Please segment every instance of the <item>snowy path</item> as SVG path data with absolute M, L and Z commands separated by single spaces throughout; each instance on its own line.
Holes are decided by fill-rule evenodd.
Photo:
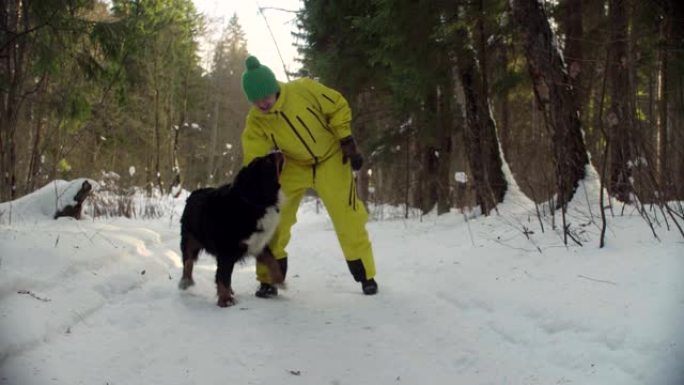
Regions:
M 349 275 L 327 216 L 301 212 L 290 249 L 289 288 L 273 301 L 253 297 L 255 286 L 253 261 L 237 267 L 233 278 L 238 304 L 226 310 L 214 306 L 213 259 L 202 255 L 196 270 L 196 286 L 182 293 L 176 287 L 180 272 L 177 227 L 166 221 L 73 222 L 0 229 L 0 385 L 65 384 L 510 384 L 681 385 L 684 344 L 680 327 L 684 308 L 682 242 L 672 241 L 658 243 L 644 236 L 608 252 L 589 247 L 578 249 L 549 249 L 543 254 L 525 251 L 491 241 L 510 230 L 493 218 L 471 222 L 473 238 L 457 217 L 370 223 L 369 228 L 374 242 L 381 292 L 375 297 L 365 297 Z M 36 297 L 16 292 L 27 289 Z M 634 233 L 644 229 L 636 223 Z

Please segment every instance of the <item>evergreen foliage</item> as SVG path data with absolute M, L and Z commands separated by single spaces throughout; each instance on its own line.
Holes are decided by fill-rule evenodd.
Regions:
M 187 188 L 228 182 L 241 165 L 240 135 L 249 105 L 241 91 L 240 78 L 247 53 L 245 33 L 236 15 L 223 23 L 220 36 L 201 66 L 199 41 L 205 38 L 207 21 L 197 13 L 192 0 L 12 0 L 0 8 L 0 202 L 18 197 L 55 178 L 98 177 L 104 172 L 117 172 L 122 185 L 156 187 L 165 192 L 182 183 Z M 550 118 L 553 111 L 535 91 L 539 74 L 527 70 L 536 50 L 553 56 L 548 47 L 520 38 L 520 26 L 536 22 L 528 16 L 513 19 L 513 2 L 493 0 L 451 2 L 437 0 L 305 0 L 297 18 L 302 68 L 298 76 L 311 76 L 342 92 L 352 105 L 354 134 L 367 159 L 359 179 L 360 195 L 372 202 L 399 204 L 444 213 L 455 207 L 481 207 L 486 214 L 502 200 L 507 187 L 501 169 L 505 161 L 522 191 L 538 203 L 557 197 L 564 203 L 576 180 L 563 180 L 563 141 L 556 136 L 559 123 Z M 573 126 L 582 130 L 587 153 L 612 193 L 626 201 L 682 200 L 684 192 L 684 5 L 672 0 L 650 3 L 622 0 L 540 2 L 524 0 L 553 18 L 551 32 L 563 57 L 552 68 L 567 91 L 564 114 L 575 116 Z M 470 176 L 466 184 L 453 178 L 456 172 Z

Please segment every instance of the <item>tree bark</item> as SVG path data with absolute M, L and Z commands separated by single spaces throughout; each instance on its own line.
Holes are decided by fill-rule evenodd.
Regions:
M 513 16 L 522 32 L 529 73 L 533 82 L 534 91 L 539 107 L 543 113 L 546 127 L 550 134 L 553 148 L 555 172 L 557 176 L 557 208 L 564 208 L 574 195 L 580 180 L 584 178 L 588 157 L 582 135 L 577 99 L 568 73 L 554 35 L 550 27 L 547 15 L 538 0 L 511 0 Z
M 219 118 L 220 111 L 219 104 L 219 93 L 217 91 L 214 97 L 214 104 L 212 122 L 212 128 L 210 141 L 208 149 L 207 176 L 206 184 L 210 185 L 215 184 L 217 179 L 215 173 L 216 151 L 218 144 Z
M 26 63 L 27 39 L 17 39 L 14 44 L 4 44 L 0 53 L 2 60 L 0 71 L 4 76 L 3 82 L 6 86 L 0 92 L 2 105 L 0 109 L 0 179 L 4 183 L 0 183 L 0 201 L 13 200 L 16 196 L 17 171 L 16 166 L 17 161 L 16 134 L 19 115 L 24 98 L 22 94 L 25 80 L 24 73 Z M 19 0 L 11 0 L 0 6 L 0 29 L 9 32 L 19 35 L 29 30 L 29 8 L 25 1 Z
M 438 192 L 437 211 L 438 215 L 444 214 L 449 212 L 452 206 L 451 192 L 452 180 L 451 174 L 452 145 L 452 139 L 454 131 L 454 124 L 452 104 L 453 96 L 453 83 L 451 76 L 447 76 L 448 81 L 440 89 L 440 93 L 438 97 L 438 108 L 440 132 L 439 155 L 437 176 L 438 174 Z
M 684 71 L 678 71 L 670 70 L 669 76 L 671 96 L 668 101 L 673 112 L 669 120 L 671 130 L 670 163 L 670 168 L 675 184 L 674 188 L 676 195 L 673 200 L 684 200 L 684 113 L 680 112 L 684 110 Z M 684 24 L 680 22 L 671 24 L 671 42 L 679 42 L 675 47 L 679 48 L 670 51 L 670 63 L 674 66 L 675 63 L 684 63 L 684 49 L 682 49 L 684 38 Z M 671 1 L 672 10 L 671 15 L 672 20 L 684 20 L 684 3 L 680 1 Z M 679 114 L 674 112 L 679 110 Z
M 478 12 L 476 26 L 478 33 L 478 47 L 476 50 L 481 76 L 481 93 L 484 95 L 489 95 L 488 73 L 487 48 L 487 41 L 488 37 L 485 31 L 485 21 L 486 13 L 484 0 L 478 0 Z
M 404 187 L 404 202 L 405 210 L 404 217 L 408 219 L 409 213 L 411 188 L 410 183 L 412 175 L 410 170 L 412 169 L 411 166 L 412 162 L 411 161 L 413 153 L 412 148 L 412 140 L 411 142 L 412 129 L 408 127 L 405 131 L 405 145 L 404 143 L 405 150 Z
M 419 178 L 419 187 L 416 191 L 418 194 L 417 201 L 422 212 L 425 214 L 429 212 L 437 205 L 438 197 L 438 168 L 439 164 L 438 149 L 435 144 L 435 140 L 432 138 L 416 143 L 421 159 L 421 171 L 418 176 Z M 438 102 L 437 89 L 435 88 L 425 97 L 425 110 L 423 113 L 425 117 L 421 120 L 422 130 L 430 130 L 435 124 L 439 124 L 438 111 Z
M 509 98 L 510 91 L 508 87 L 506 87 L 498 94 L 500 110 L 500 120 L 497 125 L 498 129 L 499 138 L 501 145 L 504 158 L 506 160 L 510 159 L 509 156 L 511 149 L 511 133 L 510 96 Z M 501 63 L 509 63 L 509 58 L 508 51 L 510 48 L 507 43 L 506 45 L 500 48 L 500 54 L 499 59 Z
M 153 75 L 154 109 L 154 125 L 155 147 L 155 155 L 154 168 L 155 174 L 154 178 L 157 186 L 163 194 L 163 185 L 162 183 L 160 166 L 161 160 L 161 151 L 160 114 L 160 92 L 158 68 L 157 55 L 154 55 L 153 70 Z
M 664 5 L 661 23 L 659 27 L 660 41 L 660 48 L 658 54 L 658 59 L 660 68 L 657 77 L 657 97 L 658 101 L 657 130 L 657 172 L 658 184 L 664 195 L 663 197 L 666 201 L 671 198 L 671 189 L 673 181 L 668 178 L 669 169 L 668 164 L 668 146 L 669 140 L 668 129 L 669 79 L 669 68 L 668 64 L 669 58 L 669 51 L 671 31 L 671 9 L 669 1 L 664 1 Z
M 35 129 L 32 140 L 31 151 L 29 165 L 27 172 L 26 184 L 25 186 L 24 193 L 31 193 L 35 188 L 35 180 L 40 171 L 41 146 L 43 126 L 43 118 L 41 114 L 37 113 L 35 117 Z
M 630 202 L 633 189 L 631 181 L 632 175 L 630 164 L 633 160 L 634 151 L 632 146 L 633 128 L 633 115 L 634 110 L 631 102 L 632 94 L 629 71 L 628 36 L 626 6 L 626 0 L 609 0 L 610 40 L 609 48 L 610 54 L 608 73 L 610 83 L 611 105 L 607 116 L 608 134 L 610 138 L 611 146 L 609 154 L 610 179 L 608 185 L 609 192 L 623 202 Z
M 437 150 L 434 146 L 421 144 L 419 147 L 420 155 L 422 159 L 421 172 L 419 176 L 420 184 L 420 188 L 415 191 L 419 194 L 416 200 L 419 202 L 419 206 L 423 214 L 427 214 L 436 206 L 438 199 L 438 184 L 437 179 L 439 160 L 437 156 Z
M 43 135 L 45 129 L 45 125 L 48 119 L 44 110 L 40 106 L 36 106 L 37 103 L 33 103 L 31 109 L 31 117 L 34 121 L 35 127 L 33 134 L 28 167 L 26 175 L 26 182 L 23 191 L 25 195 L 35 190 L 36 186 L 36 180 L 41 172 L 42 159 L 45 149 Z M 38 95 L 41 96 L 47 91 L 49 78 L 48 75 L 44 75 L 37 86 L 39 90 Z
M 582 19 L 583 11 L 582 0 L 566 0 L 562 3 L 563 7 L 563 24 L 565 27 L 565 38 L 564 57 L 569 77 L 575 93 L 576 108 L 583 115 L 584 112 L 582 102 L 586 93 L 585 72 L 583 67 L 584 59 L 582 44 L 583 39 L 583 26 Z
M 179 124 L 174 128 L 173 138 L 172 157 L 173 178 L 170 187 L 170 192 L 173 192 L 175 188 L 179 194 L 180 190 L 180 186 L 182 185 L 182 177 L 179 160 L 180 136 L 180 132 L 182 128 L 186 122 L 186 116 L 187 92 L 184 101 L 184 106 L 183 111 L 179 120 Z
M 503 201 L 507 186 L 503 173 L 495 125 L 490 110 L 488 95 L 483 93 L 482 76 L 480 68 L 475 58 L 475 53 L 470 45 L 464 44 L 457 57 L 458 70 L 465 98 L 466 125 L 464 131 L 466 154 L 471 172 L 476 194 L 476 202 L 484 215 L 488 215 L 491 210 L 495 208 L 497 204 Z M 468 38 L 466 33 L 462 33 L 462 41 L 466 42 Z

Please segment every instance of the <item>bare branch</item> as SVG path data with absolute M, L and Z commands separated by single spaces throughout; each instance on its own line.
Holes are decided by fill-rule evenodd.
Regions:
M 665 207 L 670 215 L 672 217 L 671 218 L 677 227 L 683 238 L 684 236 L 684 231 L 675 217 L 676 214 L 677 216 L 677 213 L 672 210 L 670 206 L 666 204 Z
M 265 22 L 270 35 L 273 42 L 275 46 L 283 67 L 284 72 L 288 82 L 290 81 L 290 77 L 287 70 L 284 60 L 280 51 L 280 49 L 274 36 L 273 32 L 267 19 L 264 12 L 263 13 L 264 8 L 260 7 L 257 2 L 257 4 L 259 11 Z
M 581 275 L 577 275 L 577 277 L 582 278 L 596 282 L 604 283 L 617 286 L 617 283 L 611 281 L 598 279 L 593 278 L 586 276 L 579 274 Z
M 32 292 L 28 290 L 20 290 L 16 292 L 19 294 L 23 294 L 31 296 L 33 298 L 42 302 L 49 302 L 52 300 L 51 299 L 43 297 L 38 296 Z
M 264 13 L 262 12 L 265 10 L 272 10 L 289 13 L 293 13 L 295 14 L 299 13 L 299 11 L 286 9 L 277 7 L 259 7 L 260 12 Z

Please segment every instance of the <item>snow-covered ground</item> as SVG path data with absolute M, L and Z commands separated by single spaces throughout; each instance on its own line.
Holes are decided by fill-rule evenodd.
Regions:
M 364 296 L 347 269 L 326 212 L 317 213 L 313 201 L 302 206 L 289 250 L 288 288 L 273 300 L 255 298 L 254 260 L 237 267 L 233 277 L 237 305 L 223 310 L 215 305 L 214 259 L 203 254 L 194 274 L 198 284 L 184 293 L 176 288 L 181 273 L 178 220 L 184 201 L 177 199 L 163 217 L 153 220 L 106 219 L 52 220 L 50 210 L 25 211 L 46 199 L 33 195 L 13 205 L 14 221 L 0 224 L 0 385 L 63 384 L 201 384 L 475 384 L 684 385 L 684 242 L 678 232 L 659 228 L 657 241 L 645 221 L 630 209 L 610 220 L 607 247 L 598 249 L 597 214 L 577 204 L 570 217 L 584 247 L 562 245 L 562 240 L 546 220 L 543 233 L 528 201 L 510 194 L 497 216 L 469 218 L 459 213 L 402 220 L 388 207 L 373 207 L 373 215 L 385 218 L 368 224 L 375 252 L 380 292 L 375 296 Z M 578 196 L 594 194 L 596 189 L 581 189 Z M 8 203 L 0 206 L 6 218 Z

